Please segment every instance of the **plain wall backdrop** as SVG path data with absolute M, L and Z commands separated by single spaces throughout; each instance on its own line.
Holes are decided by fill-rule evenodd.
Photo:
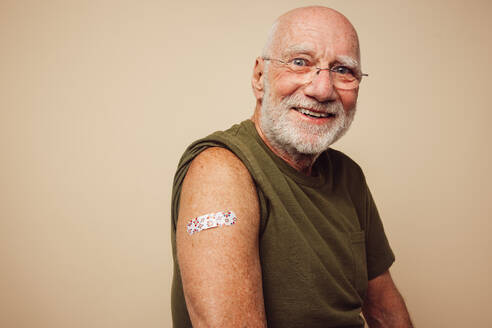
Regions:
M 170 289 L 172 264 L 170 238 L 170 194 L 174 171 L 185 146 L 196 139 L 252 116 L 254 102 L 249 81 L 255 58 L 261 52 L 269 27 L 278 15 L 297 6 L 323 4 L 343 12 L 354 24 L 360 36 L 363 70 L 370 75 L 361 83 L 357 116 L 349 133 L 333 147 L 344 151 L 363 167 L 398 260 L 391 269 L 417 327 L 490 327 L 492 198 L 490 89 L 492 40 L 491 2 L 486 0 L 354 1 L 182 1 L 13 1 L 0 0 L 0 326 L 8 328 L 106 327 L 170 327 Z

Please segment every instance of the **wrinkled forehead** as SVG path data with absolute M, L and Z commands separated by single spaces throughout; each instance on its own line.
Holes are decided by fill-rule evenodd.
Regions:
M 293 50 L 301 50 L 306 49 L 320 57 L 349 56 L 359 61 L 359 49 L 358 38 L 355 30 L 347 19 L 340 17 L 308 17 L 298 16 L 287 19 L 279 20 L 272 43 L 272 55 L 281 56 Z

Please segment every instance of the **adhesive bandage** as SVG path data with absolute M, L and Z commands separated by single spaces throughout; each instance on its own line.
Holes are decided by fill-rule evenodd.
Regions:
M 230 211 L 224 211 L 220 212 L 207 214 L 191 219 L 187 226 L 187 230 L 190 235 L 203 230 L 220 226 L 225 225 L 231 225 L 236 224 L 237 218 L 234 212 Z

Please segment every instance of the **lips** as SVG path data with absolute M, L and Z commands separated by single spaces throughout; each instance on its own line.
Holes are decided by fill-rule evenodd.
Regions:
M 335 117 L 335 114 L 331 113 L 322 112 L 311 110 L 313 109 L 308 109 L 300 107 L 295 107 L 291 108 L 302 114 L 310 117 L 317 118 L 326 118 Z

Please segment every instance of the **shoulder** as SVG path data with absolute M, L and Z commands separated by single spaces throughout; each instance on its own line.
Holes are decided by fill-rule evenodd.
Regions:
M 216 131 L 203 138 L 196 140 L 188 146 L 182 155 L 178 165 L 177 174 L 183 176 L 188 173 L 188 170 L 213 169 L 212 173 L 217 171 L 237 169 L 243 172 L 245 167 L 242 163 L 244 149 L 240 146 L 244 144 L 238 134 L 245 129 L 246 121 L 236 124 L 226 130 L 222 130 Z M 183 181 L 177 181 L 180 183 Z
M 257 218 L 259 215 L 259 204 L 255 185 L 246 167 L 236 155 L 227 149 L 219 147 L 211 147 L 203 151 L 194 158 L 184 179 L 181 194 L 180 217 L 193 217 L 207 213 L 216 212 L 226 210 L 234 210 L 243 213 L 244 216 Z
M 250 177 L 249 173 L 246 167 L 238 157 L 231 151 L 225 148 L 219 147 L 210 147 L 203 151 L 193 159 L 189 168 L 187 175 L 188 179 L 212 180 L 219 181 L 226 181 L 232 179 L 248 180 Z

